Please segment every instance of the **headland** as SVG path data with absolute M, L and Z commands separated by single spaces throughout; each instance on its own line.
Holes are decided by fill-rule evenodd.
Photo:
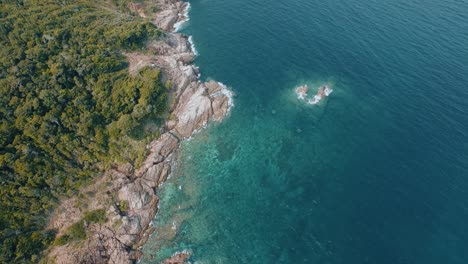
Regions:
M 157 188 L 167 179 L 176 160 L 180 141 L 190 137 L 193 133 L 205 127 L 209 121 L 219 122 L 226 116 L 233 105 L 232 92 L 223 84 L 215 81 L 201 82 L 198 68 L 192 64 L 196 55 L 188 36 L 175 32 L 188 18 L 187 12 L 190 4 L 177 0 L 157 0 L 128 4 L 129 8 L 143 17 L 149 18 L 163 32 L 157 40 L 147 44 L 147 51 L 124 53 L 128 57 L 130 74 L 137 74 L 139 70 L 145 67 L 153 67 L 161 70 L 166 83 L 171 88 L 170 99 L 171 104 L 168 117 L 161 129 L 161 136 L 149 144 L 147 157 L 140 167 L 135 168 L 130 164 L 117 164 L 111 169 L 105 172 L 101 178 L 81 192 L 84 193 L 94 193 L 93 197 L 76 197 L 63 201 L 51 217 L 49 228 L 58 230 L 58 237 L 83 218 L 83 213 L 77 205 L 86 202 L 88 210 L 105 210 L 105 221 L 97 223 L 87 222 L 85 228 L 88 235 L 86 240 L 53 247 L 49 252 L 47 258 L 56 263 L 135 263 L 142 255 L 140 249 L 154 230 L 151 223 L 157 212 L 159 199 L 156 193 Z M 190 255 L 186 252 L 174 252 L 174 256 L 163 263 L 182 263 Z M 150 5 L 157 8 L 156 12 L 148 13 Z

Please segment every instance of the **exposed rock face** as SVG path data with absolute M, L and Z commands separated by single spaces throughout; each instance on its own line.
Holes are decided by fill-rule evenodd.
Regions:
M 152 22 L 160 28 L 164 30 L 169 32 L 174 30 L 174 25 L 178 22 L 187 19 L 185 13 L 188 7 L 188 3 L 178 0 L 156 0 L 155 5 L 161 10 L 152 15 L 153 19 Z
M 193 59 L 195 55 L 190 51 L 190 46 L 185 36 L 175 33 L 168 33 L 163 36 L 162 40 L 149 44 L 149 48 L 161 55 L 147 56 L 141 59 L 139 54 L 127 54 L 130 58 L 131 63 L 130 66 L 132 70 L 150 65 L 154 65 L 162 68 L 165 74 L 166 78 L 172 82 L 174 91 L 173 95 L 176 103 L 173 107 L 172 112 L 178 120 L 171 120 L 166 123 L 167 128 L 171 130 L 179 137 L 184 138 L 188 137 L 195 131 L 206 125 L 210 119 L 220 121 L 227 113 L 232 105 L 232 94 L 223 84 L 212 81 L 203 83 L 198 80 L 198 76 L 199 72 L 196 66 L 189 64 Z
M 232 105 L 231 92 L 222 84 L 212 81 L 203 83 L 198 80 L 198 68 L 190 64 L 194 57 L 186 37 L 176 33 L 165 33 L 161 40 L 149 44 L 148 48 L 153 50 L 158 55 L 146 55 L 135 53 L 126 54 L 129 58 L 131 74 L 148 65 L 161 68 L 165 78 L 172 83 L 172 95 L 174 103 L 171 107 L 172 119 L 166 122 L 166 132 L 157 140 L 150 144 L 149 154 L 141 167 L 135 170 L 130 164 L 119 165 L 115 169 L 107 171 L 100 180 L 88 188 L 96 193 L 94 198 L 89 198 L 86 202 L 91 209 L 100 208 L 106 209 L 107 222 L 103 223 L 86 223 L 87 239 L 83 242 L 73 242 L 66 245 L 53 247 L 48 255 L 48 259 L 60 263 L 135 263 L 141 256 L 139 249 L 146 241 L 153 230 L 150 225 L 157 211 L 158 198 L 154 190 L 170 175 L 174 154 L 179 146 L 180 140 L 191 136 L 195 131 L 204 127 L 210 120 L 221 121 L 226 115 Z M 164 30 L 172 31 L 175 23 L 185 18 L 180 14 L 186 7 L 186 3 L 174 0 L 155 0 L 160 11 L 155 14 L 153 22 Z M 82 218 L 82 214 L 77 208 L 77 199 L 71 199 L 62 203 L 51 219 L 50 227 L 58 229 L 61 235 L 71 225 Z M 162 263 L 183 263 L 190 255 L 185 252 L 174 254 L 176 255 Z M 143 12 L 144 6 L 140 4 L 132 7 L 139 13 Z M 116 204 L 116 199 L 123 204 Z

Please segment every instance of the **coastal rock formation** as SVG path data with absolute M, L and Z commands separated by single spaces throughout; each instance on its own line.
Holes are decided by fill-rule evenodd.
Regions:
M 155 0 L 155 5 L 161 10 L 152 15 L 152 22 L 160 28 L 166 31 L 173 31 L 174 27 L 177 23 L 187 19 L 186 14 L 189 3 L 177 0 Z
M 153 49 L 162 55 L 155 56 L 154 61 L 157 66 L 162 68 L 166 74 L 166 76 L 174 85 L 174 99 L 177 103 L 174 105 L 173 114 L 177 118 L 176 122 L 168 122 L 168 127 L 175 130 L 176 133 L 183 138 L 188 137 L 195 131 L 205 126 L 210 118 L 219 121 L 225 116 L 232 104 L 232 94 L 223 84 L 212 81 L 203 83 L 198 80 L 198 68 L 190 63 L 194 57 L 189 45 L 188 40 L 184 35 L 170 33 L 165 35 L 161 41 L 150 44 L 149 48 Z
M 75 242 L 53 247 L 48 255 L 48 259 L 60 263 L 135 263 L 141 256 L 139 249 L 146 241 L 153 230 L 151 223 L 157 211 L 158 198 L 154 190 L 165 181 L 170 173 L 176 151 L 181 140 L 190 136 L 196 131 L 206 126 L 210 120 L 221 121 L 227 114 L 232 104 L 231 92 L 223 84 L 212 81 L 204 83 L 198 80 L 198 68 L 190 64 L 194 57 L 187 37 L 176 33 L 164 33 L 160 40 L 148 44 L 148 48 L 158 55 L 147 55 L 135 53 L 124 54 L 129 58 L 131 74 L 146 66 L 158 67 L 162 70 L 164 78 L 172 83 L 171 102 L 171 118 L 165 123 L 165 132 L 155 141 L 148 145 L 149 154 L 141 166 L 135 170 L 130 164 L 118 165 L 113 169 L 105 172 L 102 178 L 87 188 L 86 193 L 93 193 L 93 197 L 83 198 L 88 211 L 102 208 L 106 210 L 106 220 L 102 223 L 85 222 L 86 231 L 88 235 L 85 241 Z M 58 229 L 61 235 L 73 224 L 81 220 L 83 212 L 77 211 L 79 199 L 71 199 L 63 202 L 52 217 L 48 227 Z M 184 2 L 172 0 L 157 0 L 159 11 L 154 16 L 154 23 L 164 30 L 172 30 L 175 23 L 182 19 L 180 13 L 186 7 Z M 190 256 L 187 252 L 175 254 L 176 255 L 162 263 L 183 263 Z M 144 9 L 142 5 L 135 5 L 139 14 Z

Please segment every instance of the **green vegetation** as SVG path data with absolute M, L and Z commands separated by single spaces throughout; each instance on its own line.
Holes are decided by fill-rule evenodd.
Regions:
M 83 220 L 80 221 L 76 223 L 75 223 L 68 228 L 66 234 L 62 236 L 57 238 L 54 243 L 56 245 L 64 245 L 72 241 L 80 241 L 86 239 L 87 235 L 86 233 L 85 224 Z
M 0 263 L 25 263 L 36 262 L 41 252 L 54 240 L 55 234 L 44 229 L 48 216 L 60 198 L 71 196 L 81 187 L 113 163 L 119 161 L 140 162 L 144 156 L 146 139 L 156 136 L 158 131 L 144 129 L 141 124 L 153 120 L 160 120 L 165 112 L 167 104 L 167 90 L 161 81 L 159 69 L 145 68 L 135 77 L 128 76 L 126 60 L 121 51 L 141 49 L 146 39 L 157 37 L 159 33 L 153 25 L 133 15 L 126 8 L 127 0 L 60 0 L 2 0 L 0 6 L 0 242 Z M 71 227 L 67 236 L 60 238 L 59 244 L 74 240 L 83 239 L 86 235 L 83 221 Z M 102 221 L 101 212 L 91 212 L 88 221 Z
M 80 221 L 70 226 L 68 230 L 70 240 L 82 240 L 86 238 L 86 232 L 83 219 Z
M 89 222 L 96 223 L 103 223 L 107 220 L 106 217 L 106 213 L 104 209 L 99 209 L 88 212 L 84 215 L 84 219 Z
M 120 202 L 119 200 L 118 207 L 121 212 L 125 212 L 129 210 L 129 204 L 127 200 L 121 200 Z

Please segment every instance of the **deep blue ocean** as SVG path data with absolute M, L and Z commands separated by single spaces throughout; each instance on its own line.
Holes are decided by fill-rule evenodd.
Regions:
M 441 264 L 468 263 L 468 2 L 463 0 L 347 0 L 228 0 L 191 0 L 190 20 L 181 32 L 192 36 L 199 55 L 194 64 L 200 66 L 203 80 L 214 79 L 227 85 L 236 93 L 235 106 L 226 121 L 211 126 L 182 144 L 178 165 L 170 179 L 159 192 L 161 198 L 160 209 L 155 221 L 156 231 L 144 249 L 144 263 L 155 263 L 179 250 L 191 250 L 193 263 L 289 263 L 404 264 L 408 263 Z M 325 82 L 332 85 L 334 92 L 316 106 L 297 99 L 293 88 L 307 83 L 312 91 Z

